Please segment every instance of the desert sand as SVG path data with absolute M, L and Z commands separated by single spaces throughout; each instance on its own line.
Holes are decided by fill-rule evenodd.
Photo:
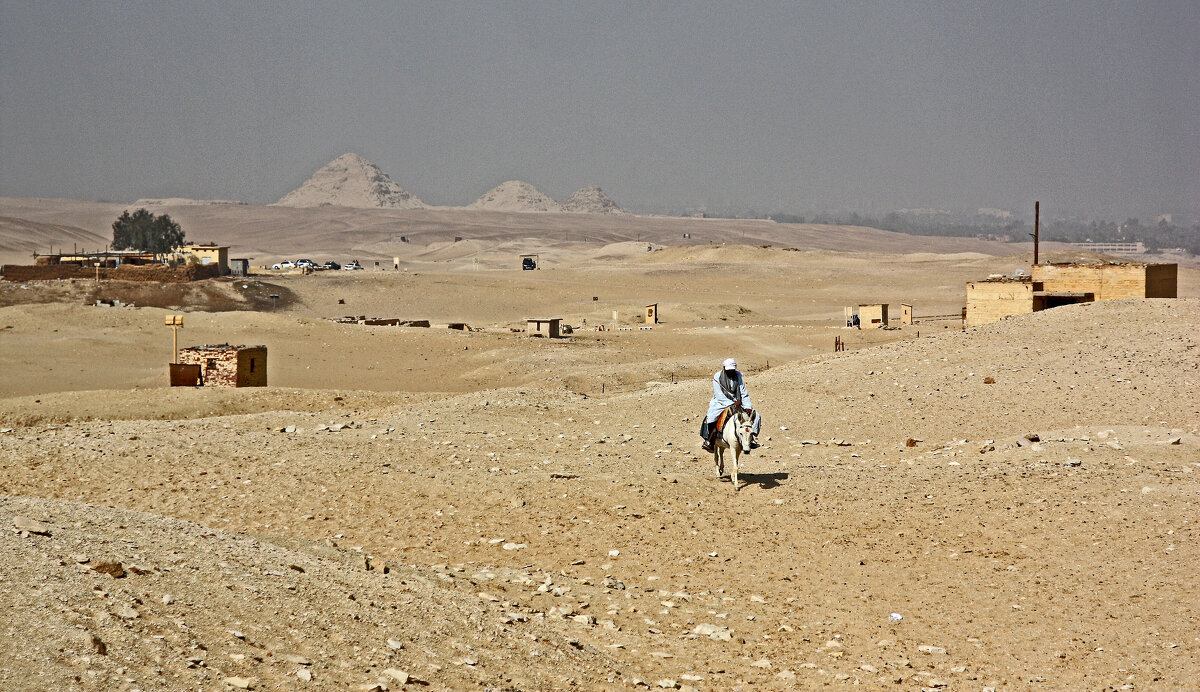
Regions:
M 595 214 L 184 205 L 168 209 L 198 239 L 232 243 L 257 264 L 283 257 L 360 258 L 368 272 L 272 273 L 172 287 L 88 281 L 0 284 L 0 687 L 7 689 L 646 689 L 1188 689 L 1200 675 L 1197 515 L 1200 468 L 1200 271 L 1180 267 L 1180 299 L 1121 300 L 1058 308 L 963 331 L 959 320 L 932 318 L 886 331 L 841 329 L 842 305 L 911 302 L 918 317 L 957 314 L 965 282 L 1030 264 L 1014 247 L 966 239 L 920 239 L 871 229 Z M 765 423 L 761 448 L 743 460 L 739 491 L 698 448 L 697 431 L 720 359 L 736 356 Z M 186 315 L 180 344 L 234 342 L 269 346 L 267 389 L 168 389 L 169 313 Z M 44 230 L 60 244 L 76 229 L 99 236 L 122 207 L 83 202 L 2 199 L 0 248 L 16 257 L 20 227 Z M 513 331 L 532 316 L 561 318 L 577 330 L 561 340 L 534 339 Z M 344 314 L 430 320 L 429 329 L 336 323 Z M 662 321 L 650 330 L 594 331 L 595 325 L 637 327 L 645 304 L 658 303 Z M 539 252 L 542 269 L 521 272 L 516 255 Z M 94 307 L 97 298 L 134 303 L 134 307 Z

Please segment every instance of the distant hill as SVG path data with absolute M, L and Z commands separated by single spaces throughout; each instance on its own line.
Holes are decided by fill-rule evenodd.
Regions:
M 415 209 L 425 207 L 421 200 L 400 187 L 372 162 L 357 154 L 347 153 L 337 158 L 314 173 L 306 182 L 276 202 L 276 206 L 302 207 L 338 206 L 342 207 L 363 208 Z
M 132 203 L 131 208 L 141 208 L 153 206 L 161 207 L 166 206 L 184 206 L 207 205 L 245 205 L 247 202 L 232 200 L 207 200 L 173 197 L 169 198 L 146 198 L 140 199 Z
M 56 251 L 71 250 L 76 247 L 91 251 L 103 250 L 111 241 L 111 236 L 107 237 L 80 227 L 66 224 L 41 222 L 7 216 L 0 216 L 0 252 L 12 253 L 13 259 L 17 259 L 26 253 L 50 253 L 52 249 Z M 24 261 L 32 265 L 32 258 Z
M 561 211 L 560 205 L 528 182 L 512 180 L 503 183 L 489 191 L 467 207 L 471 209 L 480 209 L 498 211 L 521 212 L 552 212 Z
M 590 185 L 576 191 L 561 204 L 562 211 L 577 213 L 612 214 L 625 214 L 624 210 L 597 185 Z

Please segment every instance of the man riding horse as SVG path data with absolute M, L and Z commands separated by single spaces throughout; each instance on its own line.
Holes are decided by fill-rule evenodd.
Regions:
M 761 426 L 761 415 L 755 415 L 743 375 L 737 369 L 736 361 L 732 358 L 728 358 L 723 361 L 722 370 L 714 373 L 713 380 L 714 393 L 709 405 L 707 413 L 701 428 L 700 434 L 704 441 L 702 449 L 707 452 L 714 452 L 714 439 L 719 431 L 714 424 L 722 412 L 728 407 L 738 405 L 753 416 L 753 428 L 751 442 L 752 449 L 758 447 L 756 439 Z

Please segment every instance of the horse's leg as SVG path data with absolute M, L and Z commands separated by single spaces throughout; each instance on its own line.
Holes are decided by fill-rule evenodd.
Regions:
M 724 468 L 723 449 L 718 445 L 714 445 L 714 449 L 713 454 L 718 473 L 718 478 L 721 478 L 724 474 Z

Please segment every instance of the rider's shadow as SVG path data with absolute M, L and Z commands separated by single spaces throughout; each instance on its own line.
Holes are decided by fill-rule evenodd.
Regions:
M 778 487 L 781 483 L 789 478 L 789 474 L 785 472 L 767 473 L 748 473 L 738 472 L 739 481 L 743 488 L 752 485 L 757 485 L 763 489 L 772 489 Z M 722 480 L 727 481 L 730 479 L 726 476 Z

